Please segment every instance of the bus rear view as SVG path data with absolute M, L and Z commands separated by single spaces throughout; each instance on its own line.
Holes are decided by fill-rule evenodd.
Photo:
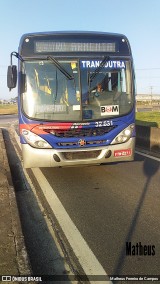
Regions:
M 133 62 L 130 45 L 127 38 L 123 35 L 119 34 L 115 34 L 94 32 L 48 32 L 42 33 L 26 34 L 22 36 L 18 52 L 11 53 L 11 65 L 8 69 L 8 87 L 11 89 L 16 86 L 16 79 L 18 76 L 19 131 L 22 148 L 23 163 L 25 168 L 40 167 L 60 167 L 86 165 L 104 164 L 114 162 L 132 161 L 134 159 L 135 137 L 135 94 Z M 18 75 L 15 65 L 12 65 L 12 57 L 14 54 L 18 59 Z

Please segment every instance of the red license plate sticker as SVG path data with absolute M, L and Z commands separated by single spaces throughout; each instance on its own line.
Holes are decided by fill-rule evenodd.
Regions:
M 122 150 L 115 150 L 114 153 L 114 157 L 118 158 L 121 157 L 125 157 L 133 155 L 132 154 L 132 149 L 126 149 Z

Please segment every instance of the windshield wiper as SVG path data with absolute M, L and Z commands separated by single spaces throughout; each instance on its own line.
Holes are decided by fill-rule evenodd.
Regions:
M 50 56 L 48 56 L 47 59 L 51 60 L 54 64 L 59 70 L 59 71 L 65 75 L 69 80 L 73 80 L 75 78 L 73 76 L 69 74 L 67 70 L 54 58 Z
M 90 79 L 90 82 L 92 82 L 95 77 L 99 74 L 101 70 L 104 66 L 105 64 L 110 58 L 111 57 L 108 56 L 104 57 L 104 58 L 100 64 L 95 70 L 92 74 L 89 79 Z

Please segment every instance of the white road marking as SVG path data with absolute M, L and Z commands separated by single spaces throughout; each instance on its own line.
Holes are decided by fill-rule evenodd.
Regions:
M 89 247 L 79 231 L 72 221 L 67 212 L 58 198 L 56 194 L 39 168 L 32 168 L 32 171 L 39 184 L 48 203 L 63 231 L 79 262 L 82 268 L 86 275 L 91 277 L 90 283 L 96 284 L 103 283 L 112 284 L 112 281 L 94 281 L 94 276 L 103 276 L 108 278 L 108 276 L 104 269 L 95 256 Z M 19 137 L 16 132 L 15 138 L 19 146 L 21 147 L 20 140 L 19 142 Z
M 61 227 L 77 258 L 82 268 L 86 275 L 91 277 L 90 283 L 96 284 L 103 283 L 112 284 L 112 281 L 94 281 L 94 276 L 103 276 L 107 278 L 108 276 L 104 269 L 98 261 L 93 253 L 80 233 L 77 228 L 74 224 L 63 206 L 57 196 L 40 169 L 38 168 L 33 168 L 31 169 L 41 188 L 46 199 L 58 221 Z M 15 137 L 16 141 L 21 149 L 21 143 L 20 145 L 19 137 L 15 131 Z M 25 169 L 24 168 L 24 173 L 31 184 L 31 181 Z
M 72 221 L 65 209 L 52 188 L 43 174 L 39 168 L 33 168 L 32 170 L 44 194 L 46 199 L 52 210 L 64 233 L 74 252 L 79 261 L 80 264 L 86 275 L 91 277 L 90 283 L 97 283 L 95 284 L 102 283 L 113 283 L 110 281 L 94 281 L 94 276 L 103 276 L 107 278 L 108 275 L 106 273 L 102 266 L 97 259 L 89 247 L 79 231 Z
M 160 163 L 160 158 L 152 156 L 148 154 L 142 153 L 144 152 L 135 151 L 135 153 L 148 158 L 152 159 L 156 161 L 159 161 Z
M 86 275 L 91 276 L 90 283 L 108 283 L 112 284 L 112 281 L 92 281 L 93 277 L 98 275 L 103 276 L 107 278 L 107 274 L 89 247 L 79 231 L 72 221 L 62 204 L 40 169 L 38 168 L 33 168 L 32 171 L 36 178 L 42 190 L 45 197 L 62 229 L 71 246 L 83 269 Z M 145 157 L 150 158 L 157 161 L 160 161 L 160 159 L 138 151 L 134 152 Z M 18 137 L 16 134 L 16 141 Z M 18 140 L 18 144 L 20 144 Z

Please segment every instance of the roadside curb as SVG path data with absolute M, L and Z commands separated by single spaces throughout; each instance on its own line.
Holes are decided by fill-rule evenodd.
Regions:
M 35 188 L 30 178 L 30 174 L 23 169 L 20 158 L 18 153 L 16 137 L 15 136 L 14 129 L 10 128 L 2 131 L 6 153 L 8 156 L 8 161 L 10 172 L 14 186 L 14 198 L 13 203 L 16 202 L 16 210 L 18 210 L 18 221 L 19 223 L 15 233 L 18 241 L 19 235 L 23 244 L 23 248 L 22 250 L 19 243 L 20 250 L 21 262 L 17 265 L 21 268 L 20 272 L 13 275 L 20 276 L 28 276 L 29 278 L 38 277 L 44 283 L 52 281 L 49 277 L 53 277 L 53 281 L 64 281 L 67 283 L 72 283 L 72 279 L 77 282 L 74 272 L 74 266 L 68 257 L 62 241 L 55 224 L 55 219 L 51 216 L 49 208 L 45 209 L 41 201 L 45 202 L 42 197 L 37 192 L 38 182 Z M 33 279 L 32 280 L 28 283 L 32 283 Z M 22 262 L 22 269 L 20 265 Z M 26 258 L 23 258 L 25 254 Z M 43 281 L 41 277 L 44 277 Z
M 27 254 L 23 235 L 19 215 L 18 209 L 16 201 L 15 192 L 13 184 L 9 165 L 6 151 L 3 136 L 3 129 L 0 129 L 0 193 L 1 191 L 0 198 L 1 203 L 0 212 L 0 224 L 1 228 L 0 241 L 0 275 L 27 275 L 31 274 L 28 258 Z
M 138 147 L 144 149 L 145 151 L 149 151 L 153 156 L 155 155 L 159 155 L 160 157 L 160 128 L 145 126 L 136 125 L 136 147 Z

